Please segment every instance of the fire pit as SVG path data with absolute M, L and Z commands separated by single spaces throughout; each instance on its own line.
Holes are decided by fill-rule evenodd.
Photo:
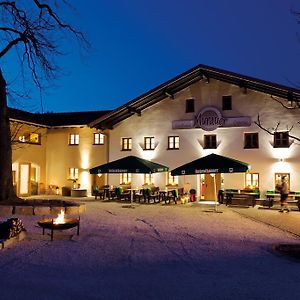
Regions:
M 45 232 L 45 229 L 50 229 L 51 231 L 51 241 L 53 241 L 53 234 L 54 230 L 63 230 L 70 229 L 77 226 L 77 235 L 79 235 L 80 219 L 81 218 L 65 218 L 64 216 L 64 212 L 62 209 L 61 212 L 58 216 L 57 218 L 43 219 L 39 221 L 38 220 L 38 225 L 43 229 L 42 233 L 44 236 Z

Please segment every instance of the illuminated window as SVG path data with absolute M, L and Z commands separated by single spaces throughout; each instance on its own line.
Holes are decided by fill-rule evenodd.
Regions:
M 195 111 L 194 104 L 194 99 L 187 99 L 186 102 L 186 113 L 194 112 Z
M 41 144 L 41 135 L 38 133 L 28 133 L 18 137 L 19 142 L 26 143 L 37 144 Z
M 259 174 L 257 173 L 246 173 L 245 176 L 245 188 L 250 189 L 259 189 Z
M 79 134 L 70 134 L 69 137 L 69 145 L 78 145 L 79 143 Z
M 168 139 L 168 149 L 179 149 L 179 136 L 169 136 Z
M 69 174 L 68 178 L 74 180 L 74 179 L 78 179 L 79 177 L 79 169 L 77 168 L 69 168 Z
M 128 151 L 132 150 L 132 138 L 122 138 L 122 150 L 124 151 Z
M 281 177 L 285 177 L 285 179 L 286 183 L 287 182 L 289 188 L 290 186 L 290 174 L 288 173 L 275 173 L 275 180 L 274 187 L 276 187 L 276 185 L 281 185 L 282 183 L 281 179 L 283 178 Z
M 12 173 L 13 184 L 15 187 L 16 183 L 16 171 L 13 170 Z
M 37 169 L 35 167 L 31 167 L 30 176 L 31 181 L 36 182 L 37 182 Z
M 31 143 L 41 144 L 40 143 L 40 134 L 36 133 L 31 133 L 29 137 L 30 144 Z
M 258 137 L 258 133 L 245 133 L 244 136 L 244 149 L 248 149 L 259 148 Z
M 103 145 L 104 143 L 104 134 L 100 133 L 94 133 L 94 144 L 97 145 Z
M 232 96 L 230 95 L 226 95 L 228 96 L 223 96 L 222 99 L 222 110 L 232 110 Z
M 149 185 L 153 184 L 154 180 L 153 182 L 153 174 L 144 174 L 144 184 Z
M 147 150 L 153 150 L 155 149 L 154 138 L 155 137 L 145 137 L 144 140 L 144 149 Z
M 217 142 L 216 135 L 204 135 L 204 149 L 216 149 L 217 147 Z
M 168 174 L 168 180 L 167 185 L 178 185 L 178 176 L 172 176 L 170 171 Z
M 121 173 L 120 176 L 120 184 L 131 184 L 131 173 Z
M 277 148 L 285 148 L 289 147 L 289 135 L 287 131 L 283 132 L 275 132 L 274 135 L 274 147 Z

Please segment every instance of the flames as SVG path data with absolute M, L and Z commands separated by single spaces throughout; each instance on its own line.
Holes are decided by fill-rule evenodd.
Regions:
M 61 211 L 58 215 L 56 219 L 53 220 L 53 224 L 61 224 L 65 223 L 65 219 L 64 217 L 65 213 L 64 210 L 61 210 Z

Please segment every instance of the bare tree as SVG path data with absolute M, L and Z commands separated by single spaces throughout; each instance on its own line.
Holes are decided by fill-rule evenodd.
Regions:
M 88 47 L 88 44 L 82 33 L 69 24 L 64 22 L 58 14 L 59 9 L 58 4 L 67 5 L 66 0 L 54 0 L 45 2 L 38 0 L 18 0 L 16 1 L 0 1 L 0 17 L 1 21 L 0 32 L 0 61 L 9 53 L 15 50 L 14 54 L 19 59 L 21 72 L 23 75 L 27 72 L 31 77 L 36 87 L 40 89 L 44 88 L 44 83 L 48 82 L 56 78 L 59 71 L 59 68 L 55 61 L 56 57 L 62 54 L 59 42 L 61 39 L 66 37 L 66 33 L 72 36 L 80 42 L 81 46 Z M 0 171 L 0 202 L 18 200 L 13 190 L 12 175 L 12 161 L 11 136 L 7 104 L 7 91 L 6 82 L 0 66 Z

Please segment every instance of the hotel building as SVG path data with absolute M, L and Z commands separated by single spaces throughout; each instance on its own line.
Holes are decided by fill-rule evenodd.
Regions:
M 130 155 L 133 155 L 166 165 L 171 170 L 181 165 L 211 153 L 227 156 L 250 164 L 251 168 L 248 173 L 216 174 L 217 189 L 225 188 L 240 189 L 248 188 L 259 189 L 262 195 L 268 190 L 272 190 L 283 175 L 287 176 L 291 191 L 300 191 L 300 145 L 294 137 L 300 137 L 300 110 L 298 106 L 300 98 L 300 91 L 292 88 L 202 65 L 197 66 L 123 105 L 111 111 L 71 113 L 36 114 L 11 109 L 11 124 L 13 139 L 13 162 L 14 182 L 18 195 L 23 196 L 38 193 L 61 193 L 63 187 L 76 185 L 90 192 L 93 185 L 117 185 L 130 182 L 133 187 L 152 182 L 156 186 L 176 185 L 180 187 L 193 188 L 205 199 L 211 198 L 214 190 L 212 176 L 209 174 L 174 177 L 167 173 L 147 174 L 116 174 L 96 176 L 88 174 L 90 168 Z M 257 125 L 258 119 L 264 130 Z

